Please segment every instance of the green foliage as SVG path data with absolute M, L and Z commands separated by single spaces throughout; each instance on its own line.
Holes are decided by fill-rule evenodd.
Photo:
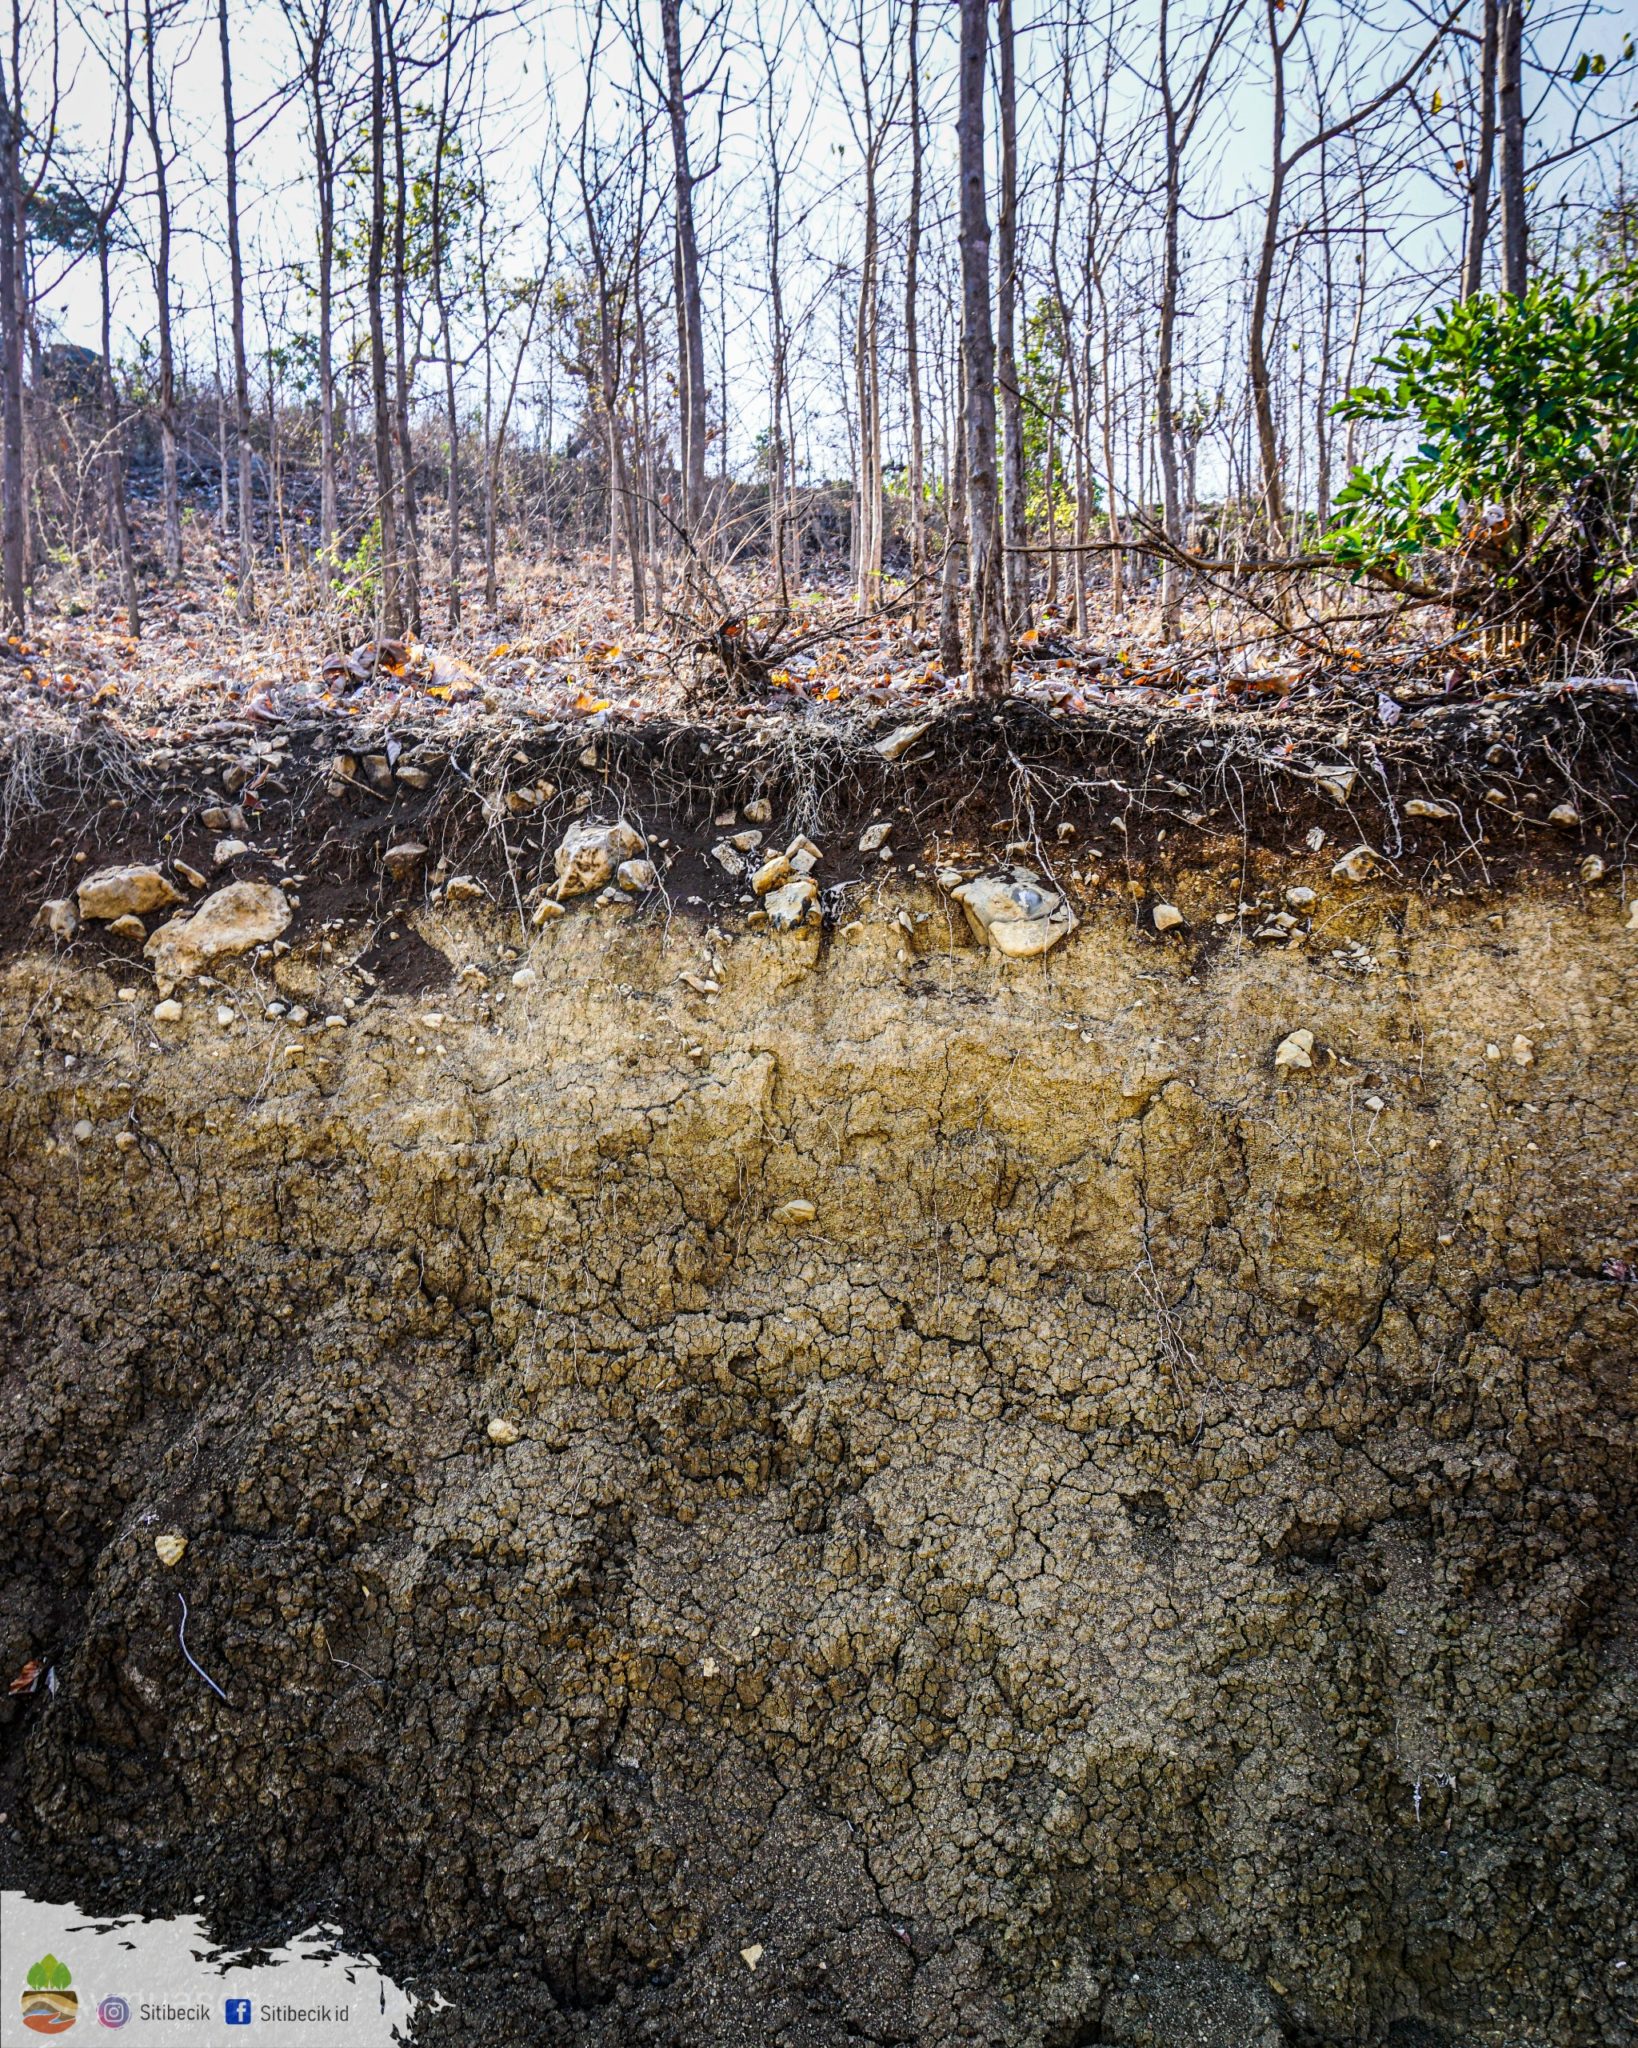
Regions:
M 1032 526 L 1046 527 L 1050 511 L 1060 529 L 1073 527 L 1075 506 L 1072 481 L 1065 469 L 1068 450 L 1067 339 L 1063 308 L 1052 295 L 1039 298 L 1025 317 L 1019 373 L 1022 421 L 1026 516 Z M 1099 507 L 1095 480 L 1090 485 L 1089 515 Z
M 1336 408 L 1341 417 L 1396 426 L 1415 422 L 1419 441 L 1413 458 L 1358 467 L 1337 496 L 1335 521 L 1323 543 L 1334 560 L 1378 581 L 1427 594 L 1430 585 L 1466 615 L 1490 623 L 1527 623 L 1552 640 L 1599 639 L 1633 610 L 1638 520 L 1638 269 L 1629 266 L 1598 279 L 1538 281 L 1522 297 L 1480 296 L 1436 312 L 1398 332 L 1391 352 L 1375 360 L 1385 381 L 1355 388 Z
M 52 1955 L 48 1954 L 27 1971 L 27 1982 L 30 1988 L 38 1990 L 67 1990 L 72 1982 L 70 1970 Z
M 333 545 L 333 557 L 330 563 L 332 591 L 343 607 L 365 618 L 373 616 L 379 594 L 382 564 L 382 528 L 379 515 L 364 532 L 350 554 L 342 554 L 339 541 Z

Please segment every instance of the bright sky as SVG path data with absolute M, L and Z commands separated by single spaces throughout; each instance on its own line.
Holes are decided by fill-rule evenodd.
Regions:
M 842 96 L 858 101 L 857 0 L 762 0 L 763 37 L 786 52 L 773 66 L 773 134 L 786 174 L 786 310 L 798 329 L 798 378 L 810 465 L 839 470 L 845 456 L 849 304 L 834 280 L 857 277 L 863 186 L 860 134 Z M 524 1 L 485 29 L 466 135 L 485 160 L 509 274 L 568 270 L 583 236 L 572 144 L 585 104 L 591 13 L 571 0 Z M 728 462 L 743 471 L 766 421 L 768 102 L 754 0 L 732 0 L 732 49 L 692 111 L 696 167 L 717 166 L 700 190 L 700 227 L 707 254 L 707 377 L 728 392 Z M 304 105 L 289 89 L 296 46 L 277 0 L 231 0 L 229 12 L 242 149 L 241 196 L 253 347 L 315 327 L 315 309 L 295 265 L 310 265 L 317 238 Z M 1262 18 L 1251 8 L 1237 34 L 1252 49 L 1223 66 L 1224 91 L 1206 115 L 1191 163 L 1184 381 L 1201 392 L 1238 379 L 1245 249 L 1267 179 L 1269 96 L 1257 55 Z M 225 302 L 220 54 L 210 0 L 181 0 L 160 47 L 173 72 L 175 287 L 182 347 L 196 372 L 212 371 L 212 305 Z M 1372 273 L 1382 292 L 1374 329 L 1446 289 L 1462 223 L 1450 194 L 1412 163 L 1443 158 L 1449 188 L 1467 94 L 1457 66 L 1442 58 L 1399 119 L 1393 154 L 1377 168 L 1371 208 Z M 1107 0 L 1050 0 L 1018 7 L 1027 251 L 1039 279 L 1053 196 L 1064 8 L 1106 19 Z M 75 176 L 94 184 L 109 153 L 114 101 L 106 64 L 72 23 L 65 28 L 64 123 Z M 929 122 L 928 216 L 941 216 L 951 193 L 954 6 L 923 0 L 924 100 Z M 612 169 L 631 168 L 639 155 L 629 48 L 611 20 L 603 26 L 590 120 Z M 1152 324 L 1152 242 L 1136 227 L 1145 193 L 1128 201 L 1110 273 L 1134 380 L 1148 374 L 1136 351 Z M 1418 0 L 1373 0 L 1358 46 L 1368 50 L 1363 97 L 1404 66 L 1428 34 Z M 1153 72 L 1155 0 L 1133 0 L 1116 41 L 1108 101 L 1115 130 L 1129 124 Z M 1565 136 L 1576 103 L 1597 128 L 1635 109 L 1632 62 L 1540 108 L 1535 136 Z M 1537 5 L 1531 16 L 1541 48 L 1620 52 L 1611 8 Z M 116 264 L 115 354 L 129 358 L 153 334 L 151 279 L 140 249 L 126 249 Z M 862 24 L 878 105 L 904 74 L 905 0 L 862 0 Z M 44 268 L 45 304 L 62 337 L 95 345 L 98 319 L 95 267 L 88 259 L 64 277 Z M 884 332 L 895 349 L 907 142 L 902 117 L 889 144 L 883 217 L 889 239 Z M 950 238 L 939 228 L 924 245 L 924 356 L 948 349 L 953 305 Z M 542 347 L 523 382 L 522 405 L 562 440 L 577 396 Z M 653 120 L 649 252 L 658 272 L 669 266 L 668 137 Z M 1095 154 L 1094 130 L 1084 113 L 1069 140 L 1067 248 L 1079 240 L 1079 171 Z M 132 150 L 133 223 L 148 232 L 152 172 L 140 126 Z M 1550 221 L 1554 200 L 1588 172 L 1586 159 L 1551 174 L 1535 202 Z M 1313 9 L 1317 47 L 1334 55 L 1343 34 L 1336 0 Z M 638 7 L 657 61 L 659 16 L 652 0 L 619 0 Z M 701 10 L 684 4 L 685 46 L 700 35 Z M 1351 175 L 1346 144 L 1328 162 L 1344 188 Z M 1309 185 L 1292 196 L 1294 222 L 1315 205 Z M 541 200 L 567 145 L 553 210 Z M 1090 54 L 1077 90 L 1091 92 L 1099 62 Z M 1619 140 L 1599 159 L 1605 179 Z M 928 373 L 936 415 L 938 362 Z M 431 98 L 435 78 L 409 96 Z

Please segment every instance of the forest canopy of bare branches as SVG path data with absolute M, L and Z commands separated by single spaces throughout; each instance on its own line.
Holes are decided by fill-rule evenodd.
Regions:
M 736 690 L 766 690 L 806 605 L 842 621 L 906 620 L 945 677 L 993 693 L 1023 644 L 1084 645 L 1090 634 L 1241 646 L 1248 630 L 1355 648 L 1439 607 L 1442 632 L 1552 659 L 1624 659 L 1634 602 L 1633 300 L 1638 59 L 1616 9 L 1556 0 L 960 0 L 584 0 L 449 8 L 419 0 L 12 0 L 0 110 L 0 313 L 4 313 L 2 612 L 13 637 L 87 615 L 132 638 L 195 604 L 329 644 L 488 631 L 548 612 L 539 581 L 597 596 L 603 621 L 665 636 Z

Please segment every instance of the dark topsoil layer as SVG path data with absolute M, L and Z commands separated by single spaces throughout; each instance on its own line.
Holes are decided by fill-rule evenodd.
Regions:
M 0 952 L 29 944 L 39 905 L 105 863 L 180 859 L 219 882 L 260 877 L 295 881 L 302 896 L 296 930 L 385 919 L 442 874 L 474 875 L 498 904 L 520 908 L 553 879 L 552 854 L 571 822 L 629 817 L 649 836 L 673 915 L 712 917 L 747 894 L 709 855 L 757 797 L 771 804 L 770 848 L 803 831 L 821 847 L 825 915 L 834 919 L 860 881 L 1016 857 L 1051 874 L 1093 847 L 1133 879 L 1156 887 L 1182 863 L 1253 871 L 1260 859 L 1335 858 L 1363 842 L 1379 856 L 1384 878 L 1406 887 L 1480 892 L 1573 873 L 1594 852 L 1616 876 L 1638 827 L 1638 683 L 1603 681 L 1389 704 L 1365 687 L 1322 707 L 1200 711 L 1120 703 L 1073 714 L 1020 698 L 929 711 L 912 744 L 882 753 L 908 714 L 763 710 L 694 721 L 545 723 L 502 707 L 454 729 L 402 708 L 319 711 L 275 723 L 236 716 L 140 735 L 89 708 L 72 724 L 0 732 Z M 366 963 L 389 990 L 430 987 L 442 963 L 407 935 Z M 888 861 L 855 852 L 861 827 L 888 818 L 894 825 Z M 394 880 L 381 855 L 406 841 L 429 849 L 421 869 Z M 227 836 L 251 850 L 214 869 L 213 850 Z M 113 965 L 136 948 L 98 935 Z M 244 816 L 225 825 L 202 814 L 236 806 Z M 1577 822 L 1555 825 L 1548 814 L 1568 803 Z M 1442 817 L 1406 811 L 1417 802 L 1447 807 Z

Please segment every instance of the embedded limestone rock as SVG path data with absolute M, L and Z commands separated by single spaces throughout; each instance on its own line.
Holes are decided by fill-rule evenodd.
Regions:
M 84 920 L 111 921 L 127 914 L 142 914 L 176 905 L 184 899 L 159 870 L 151 865 L 129 865 L 99 870 L 83 879 L 77 890 L 79 916 Z
M 37 914 L 37 920 L 57 941 L 65 943 L 74 937 L 79 925 L 79 918 L 73 899 L 57 898 L 43 901 Z
M 1032 870 L 1017 866 L 1006 866 L 955 887 L 951 893 L 963 907 L 975 936 L 1006 958 L 1041 956 L 1076 928 L 1078 920 L 1064 898 Z
M 620 865 L 643 855 L 647 845 L 642 835 L 629 824 L 619 821 L 606 825 L 588 823 L 571 826 L 555 853 L 556 895 L 560 899 L 599 891 L 611 884 Z
M 816 902 L 818 892 L 817 885 L 811 877 L 803 876 L 780 887 L 771 889 L 762 900 L 770 927 L 777 931 L 786 932 L 794 930 L 805 921 Z
M 230 884 L 206 898 L 189 918 L 173 918 L 150 936 L 143 951 L 152 963 L 162 995 L 217 962 L 278 938 L 291 922 L 291 907 L 279 886 L 259 881 Z

